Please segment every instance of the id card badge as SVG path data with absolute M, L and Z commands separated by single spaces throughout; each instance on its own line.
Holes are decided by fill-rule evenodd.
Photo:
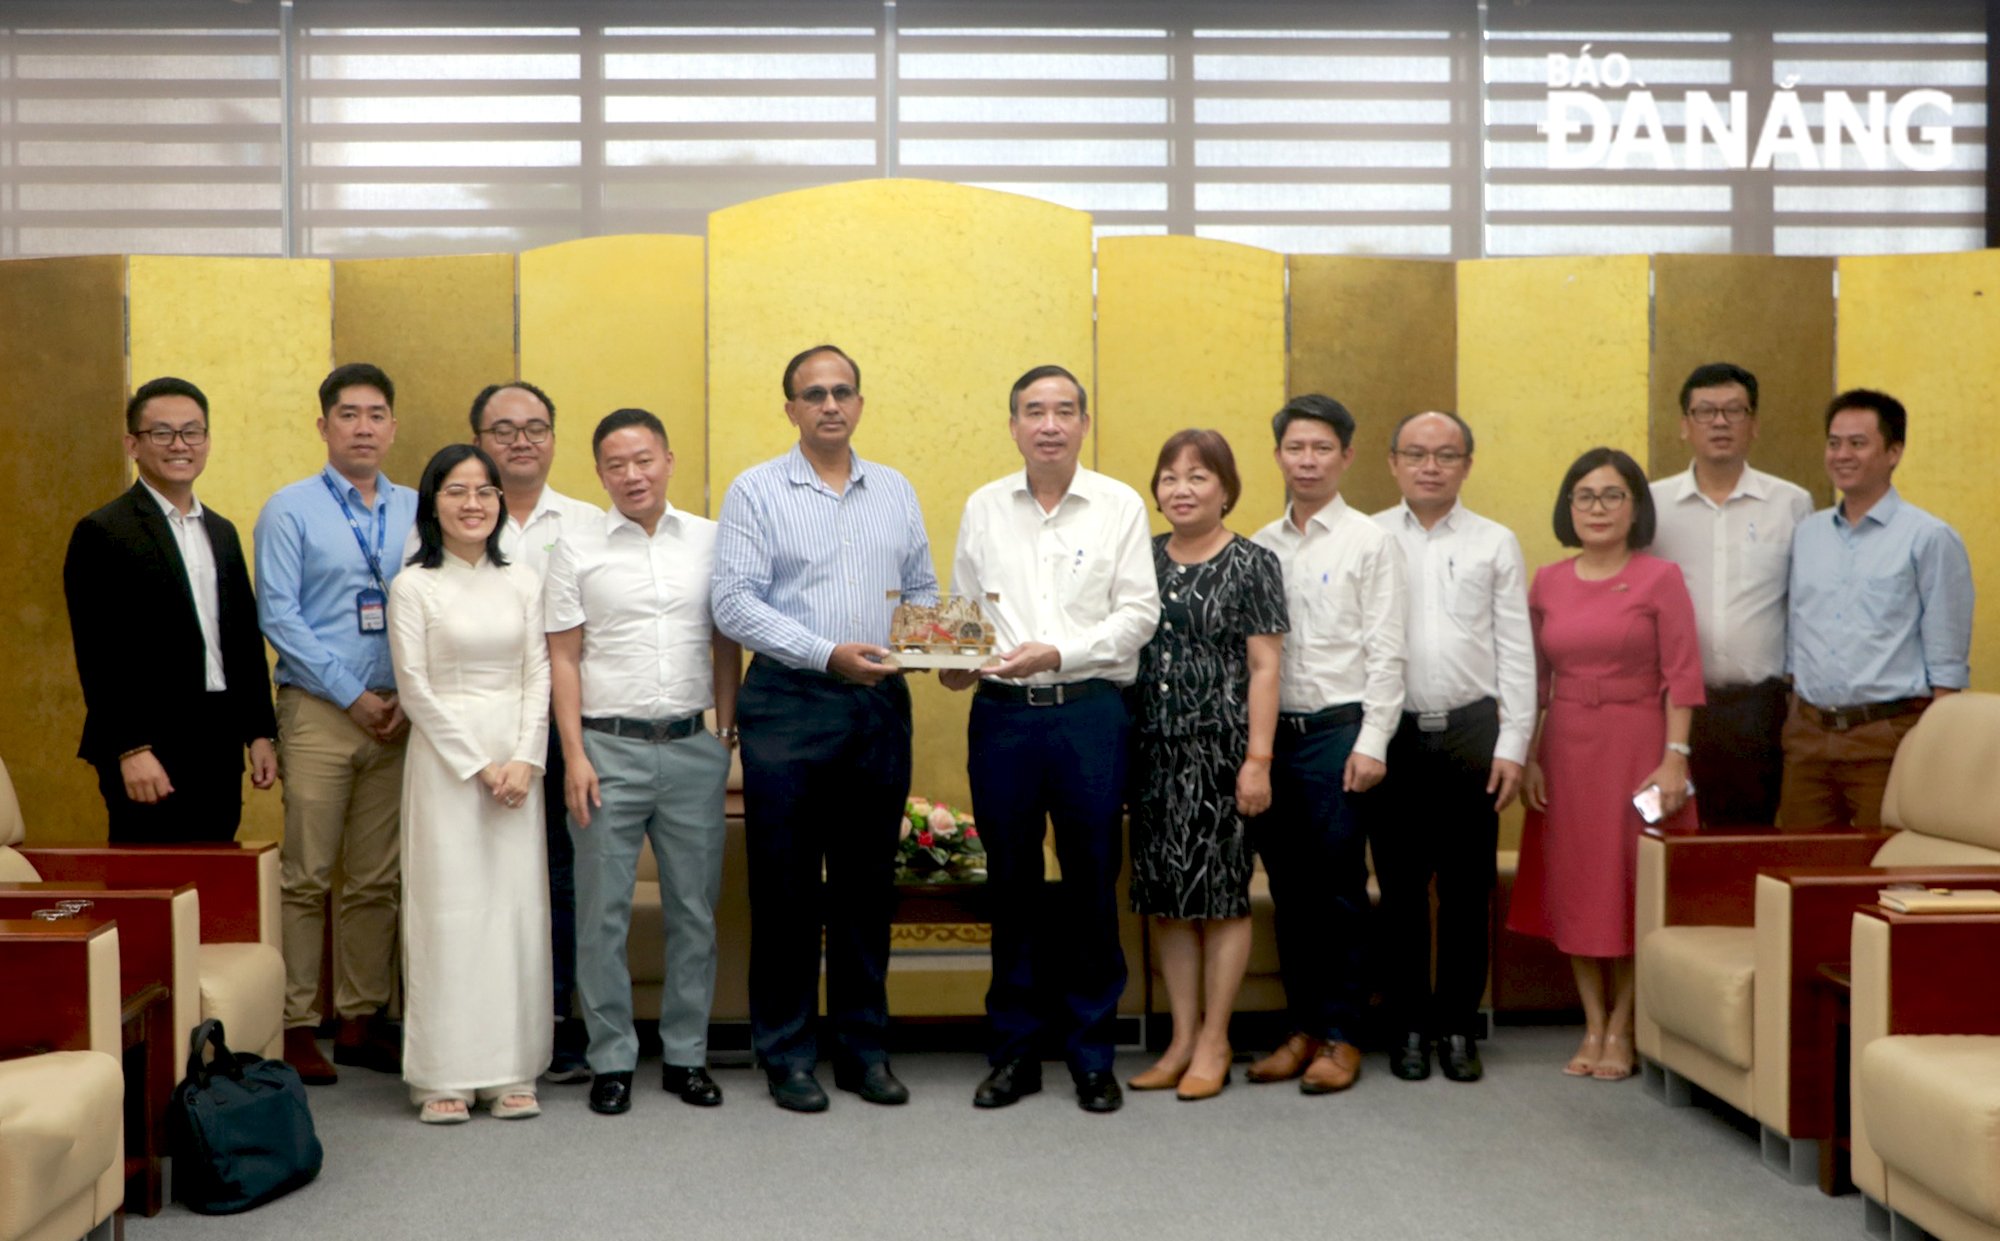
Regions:
M 384 593 L 370 586 L 357 593 L 357 615 L 359 631 L 364 634 L 381 633 L 386 631 L 386 601 Z

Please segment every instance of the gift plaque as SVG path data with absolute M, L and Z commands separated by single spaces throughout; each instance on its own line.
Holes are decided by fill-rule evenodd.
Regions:
M 898 668 L 947 669 L 978 669 L 999 664 L 995 629 L 978 600 L 953 596 L 935 605 L 899 603 L 893 611 L 889 646 L 892 653 L 885 663 Z

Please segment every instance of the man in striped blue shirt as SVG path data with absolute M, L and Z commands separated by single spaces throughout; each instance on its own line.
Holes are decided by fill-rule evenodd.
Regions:
M 794 1111 L 821 1112 L 829 1103 L 814 1074 L 821 932 L 825 929 L 827 992 L 836 1085 L 877 1104 L 904 1104 L 909 1093 L 890 1071 L 882 1041 L 887 1022 L 886 977 L 898 831 L 911 773 L 911 704 L 904 679 L 882 663 L 895 603 L 935 604 L 937 584 L 921 512 L 912 485 L 894 469 L 862 460 L 850 447 L 863 407 L 858 366 L 835 346 L 820 344 L 792 358 L 782 376 L 786 415 L 800 432 L 797 447 L 738 476 L 724 497 L 714 558 L 712 605 L 717 629 L 755 653 L 739 698 L 752 921 L 750 1000 L 754 1047 L 778 1106 Z

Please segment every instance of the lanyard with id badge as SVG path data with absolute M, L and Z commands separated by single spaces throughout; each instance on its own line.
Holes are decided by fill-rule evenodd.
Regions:
M 361 589 L 356 595 L 356 613 L 359 633 L 373 634 L 386 632 L 386 584 L 381 569 L 381 558 L 384 546 L 386 520 L 376 520 L 376 546 L 371 551 L 358 521 L 345 498 L 323 473 L 320 479 L 341 509 L 368 566 L 375 585 Z

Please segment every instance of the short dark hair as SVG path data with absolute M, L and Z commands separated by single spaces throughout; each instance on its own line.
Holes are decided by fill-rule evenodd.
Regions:
M 1356 422 L 1350 411 L 1339 401 L 1321 394 L 1307 394 L 1292 398 L 1273 416 L 1272 423 L 1275 442 L 1281 445 L 1289 425 L 1302 418 L 1322 422 L 1333 429 L 1343 449 L 1351 448 Z
M 1153 473 L 1150 489 L 1158 509 L 1158 488 L 1161 474 L 1187 450 L 1192 450 L 1204 467 L 1214 474 L 1223 487 L 1225 499 L 1222 511 L 1225 516 L 1236 506 L 1241 494 L 1241 482 L 1232 451 L 1225 437 L 1218 431 L 1207 429 L 1185 429 L 1169 437 L 1162 446 Z
M 538 386 L 523 380 L 514 380 L 486 386 L 474 397 L 470 410 L 469 418 L 472 431 L 475 438 L 482 432 L 481 422 L 485 408 L 493 397 L 504 390 L 514 389 L 526 392 L 540 401 L 545 406 L 551 426 L 555 421 L 556 411 L 552 401 Z
M 1469 457 L 1473 455 L 1474 437 L 1471 428 L 1457 413 L 1447 410 L 1425 410 L 1406 415 L 1398 421 L 1393 429 L 1389 450 L 1392 454 L 1398 450 L 1401 431 L 1410 423 L 1416 419 L 1434 414 L 1445 417 L 1457 426 L 1462 436 L 1465 454 Z
M 1644 472 L 1633 457 L 1619 450 L 1600 446 L 1587 451 L 1577 458 L 1564 476 L 1554 508 L 1553 525 L 1557 540 L 1564 547 L 1579 548 L 1583 545 L 1575 527 L 1572 506 L 1572 494 L 1579 481 L 1586 475 L 1602 467 L 1611 466 L 1619 473 L 1629 493 L 1628 501 L 1633 507 L 1633 520 L 1627 536 L 1627 548 L 1638 551 L 1651 545 L 1656 533 L 1657 516 L 1649 484 Z
M 182 396 L 193 400 L 199 406 L 205 421 L 209 413 L 209 403 L 204 393 L 190 381 L 170 376 L 163 376 L 146 382 L 136 389 L 128 401 L 125 412 L 126 432 L 137 434 L 140 417 L 147 403 L 154 398 L 166 396 Z
M 393 412 L 395 401 L 394 383 L 382 369 L 370 363 L 350 363 L 336 368 L 324 379 L 319 389 L 319 399 L 323 417 L 337 404 L 340 392 L 351 386 L 373 386 L 381 392 Z
M 1062 378 L 1068 380 L 1074 387 L 1077 393 L 1078 412 L 1080 416 L 1088 418 L 1088 400 L 1085 388 L 1075 375 L 1066 368 L 1056 364 L 1045 364 L 1030 369 L 1017 379 L 1011 387 L 1008 400 L 1010 419 L 1018 414 L 1018 398 L 1027 387 L 1041 380 L 1051 378 Z
M 1692 391 L 1699 388 L 1718 387 L 1733 383 L 1741 385 L 1745 390 L 1750 410 L 1754 413 L 1758 405 L 1759 391 L 1757 378 L 1746 369 L 1731 363 L 1715 362 L 1696 367 L 1688 376 L 1681 387 L 1679 401 L 1683 413 L 1687 412 Z
M 419 485 L 415 526 L 419 542 L 417 551 L 405 563 L 427 569 L 438 569 L 443 563 L 444 541 L 437 509 L 438 493 L 448 475 L 466 460 L 477 460 L 484 468 L 490 484 L 497 489 L 503 486 L 499 469 L 491 457 L 475 445 L 459 443 L 446 445 L 432 457 L 423 471 Z M 485 554 L 493 564 L 503 566 L 508 563 L 501 551 L 501 539 L 507 518 L 504 493 L 497 519 L 485 542 Z
M 1832 399 L 1825 412 L 1825 427 L 1829 432 L 1833 418 L 1844 410 L 1866 410 L 1875 412 L 1886 447 L 1904 444 L 1907 431 L 1907 411 L 1901 402 L 1889 394 L 1875 390 L 1857 388 L 1843 392 Z
M 858 364 L 838 346 L 827 343 L 811 347 L 795 355 L 787 364 L 783 372 L 781 384 L 783 393 L 787 401 L 796 399 L 794 384 L 796 372 L 808 359 L 821 354 L 832 354 L 846 361 L 854 376 L 854 386 L 858 392 L 861 387 L 861 373 Z
M 659 437 L 664 448 L 670 448 L 667 432 L 659 419 L 649 411 L 633 406 L 613 411 L 600 420 L 593 433 L 592 444 L 593 460 L 597 459 L 602 441 L 611 434 L 623 429 L 641 427 L 651 431 Z

